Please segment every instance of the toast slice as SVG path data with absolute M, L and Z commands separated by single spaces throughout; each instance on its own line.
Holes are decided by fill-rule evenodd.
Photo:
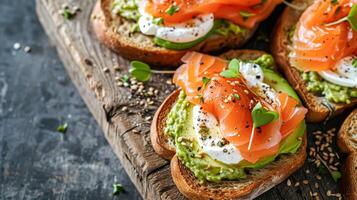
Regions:
M 279 19 L 273 32 L 272 37 L 273 35 L 271 46 L 272 53 L 278 65 L 281 69 L 285 75 L 290 84 L 292 85 L 299 95 L 308 109 L 307 117 L 307 121 L 312 122 L 319 122 L 328 119 L 341 113 L 347 109 L 352 107 L 357 104 L 357 99 L 352 99 L 352 102 L 350 104 L 338 103 L 334 103 L 330 102 L 325 98 L 314 94 L 308 91 L 304 81 L 300 75 L 299 71 L 290 65 L 288 58 L 289 48 L 289 33 L 291 29 L 295 26 L 299 19 L 303 11 L 287 7 Z M 295 0 L 291 3 L 298 5 L 303 5 L 305 4 L 310 5 L 314 0 Z
M 227 36 L 213 35 L 199 44 L 187 50 L 178 51 L 166 49 L 166 48 L 156 46 L 153 41 L 151 36 L 147 36 L 138 32 L 132 33 L 131 28 L 135 23 L 117 15 L 113 16 L 111 10 L 113 0 L 98 0 L 92 12 L 92 23 L 93 29 L 99 40 L 115 52 L 130 60 L 139 60 L 155 66 L 177 66 L 180 64 L 180 60 L 187 51 L 209 52 L 220 51 L 226 48 L 235 48 L 244 44 L 254 33 L 258 25 L 250 30 L 246 29 L 245 34 L 235 35 L 231 34 Z
M 347 118 L 344 122 L 340 129 L 338 137 L 338 145 L 342 152 L 349 154 L 347 158 L 345 163 L 343 172 L 344 172 L 342 180 L 343 190 L 344 190 L 346 199 L 357 199 L 357 109 L 355 109 Z
M 304 135 L 303 142 L 297 153 L 290 155 L 280 155 L 277 160 L 269 164 L 262 169 L 252 171 L 247 173 L 247 178 L 243 180 L 233 181 L 225 181 L 218 183 L 208 183 L 200 184 L 191 171 L 184 166 L 175 154 L 175 148 L 167 144 L 168 138 L 165 138 L 164 129 L 166 122 L 166 116 L 175 103 L 180 90 L 176 90 L 165 100 L 156 113 L 151 128 L 151 132 L 150 132 L 152 144 L 157 153 L 164 158 L 169 159 L 171 158 L 171 173 L 174 181 L 180 192 L 190 199 L 253 199 L 281 182 L 303 165 L 306 158 L 306 151 L 307 139 L 306 134 Z M 221 55 L 221 57 L 228 59 L 236 58 L 247 59 L 254 59 L 262 55 L 264 52 L 252 50 L 241 50 L 233 51 L 233 50 Z

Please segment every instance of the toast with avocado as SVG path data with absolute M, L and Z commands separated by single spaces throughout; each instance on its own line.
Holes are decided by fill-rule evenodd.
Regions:
M 357 31 L 353 28 L 355 25 L 339 19 L 344 19 L 351 15 L 356 16 L 356 12 L 354 11 L 357 7 L 351 8 L 352 1 L 348 0 L 335 1 L 311 0 L 306 1 L 302 0 L 295 0 L 291 3 L 301 8 L 306 8 L 300 11 L 290 7 L 286 8 L 276 24 L 275 30 L 272 35 L 272 53 L 281 69 L 290 83 L 295 89 L 308 109 L 307 121 L 316 122 L 322 121 L 334 116 L 357 104 L 357 69 L 356 65 L 357 45 Z M 352 38 L 347 38 L 349 34 Z
M 152 65 L 163 66 L 178 66 L 180 63 L 180 59 L 187 51 L 210 52 L 214 52 L 229 48 L 235 48 L 241 46 L 252 36 L 258 25 L 261 21 L 268 17 L 275 7 L 280 1 L 278 0 L 234 2 L 235 1 L 226 2 L 219 0 L 203 2 L 192 1 L 188 4 L 183 1 L 151 1 L 145 0 L 141 1 L 135 0 L 98 0 L 92 14 L 92 25 L 95 33 L 101 42 L 122 56 L 131 60 L 140 60 Z
M 304 120 L 307 110 L 303 108 L 297 95 L 287 81 L 274 71 L 275 65 L 272 56 L 261 51 L 249 50 L 239 50 L 226 52 L 218 58 L 195 52 L 189 52 L 182 59 L 183 65 L 176 70 L 173 80 L 180 88 L 167 97 L 156 113 L 152 122 L 150 134 L 153 147 L 156 152 L 165 159 L 171 159 L 171 171 L 174 182 L 182 194 L 191 199 L 251 199 L 256 197 L 278 184 L 303 165 L 306 158 L 306 126 Z
M 340 129 L 338 137 L 338 145 L 341 151 L 348 154 L 348 156 L 345 162 L 343 173 L 342 183 L 345 194 L 346 199 L 357 199 L 357 142 L 357 109 L 356 108 L 347 118 L 344 122 Z

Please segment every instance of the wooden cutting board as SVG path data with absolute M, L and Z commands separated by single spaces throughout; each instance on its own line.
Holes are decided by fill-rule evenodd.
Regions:
M 141 99 L 132 94 L 130 88 L 118 86 L 118 78 L 128 73 L 128 61 L 113 53 L 97 41 L 91 29 L 90 22 L 90 14 L 96 0 L 73 1 L 69 0 L 37 0 L 37 11 L 39 19 L 50 39 L 55 45 L 69 75 L 89 109 L 101 127 L 107 140 L 133 182 L 144 199 L 185 199 L 177 189 L 171 178 L 169 162 L 156 155 L 151 146 L 149 135 L 150 118 L 168 93 L 174 89 L 172 85 L 166 83 L 171 77 L 167 75 L 154 75 L 152 80 L 145 87 L 152 87 L 160 91 L 153 104 L 145 108 L 137 104 Z M 315 175 L 304 173 L 308 169 L 312 172 L 317 170 L 312 164 L 306 163 L 303 168 L 297 172 L 290 178 L 293 184 L 299 180 L 301 185 L 288 187 L 285 181 L 259 197 L 259 199 L 291 199 L 311 199 L 310 191 L 317 192 L 322 199 L 327 199 L 326 190 L 339 191 L 328 175 L 321 180 L 312 181 L 304 186 L 301 181 Z M 78 6 L 81 10 L 73 20 L 66 20 L 59 12 L 65 4 L 73 7 Z M 320 183 L 320 188 L 314 189 L 314 182 Z

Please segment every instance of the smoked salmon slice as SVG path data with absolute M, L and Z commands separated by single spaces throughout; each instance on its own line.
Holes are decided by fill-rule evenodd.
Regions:
M 153 16 L 159 18 L 163 18 L 165 24 L 179 23 L 182 22 L 187 21 L 200 14 L 213 13 L 216 19 L 226 19 L 232 22 L 247 28 L 251 28 L 255 26 L 255 24 L 263 20 L 269 16 L 276 6 L 282 2 L 282 0 L 268 0 L 264 1 L 258 0 L 242 0 L 244 1 L 236 0 L 144 0 L 146 12 L 150 13 Z M 170 14 L 166 11 L 173 6 L 175 6 L 175 12 Z
M 351 9 L 352 5 L 357 3 L 357 0 L 340 0 L 335 3 L 333 1 L 317 0 L 304 12 L 296 26 L 296 29 L 292 39 L 292 43 L 290 57 L 290 61 L 293 66 L 304 71 L 321 71 L 335 68 L 336 63 L 344 57 L 357 54 L 357 32 L 353 30 L 347 21 L 331 25 L 329 24 L 347 16 Z
M 173 79 L 174 83 L 180 87 L 186 94 L 187 100 L 196 105 L 200 105 L 203 110 L 212 114 L 217 119 L 222 136 L 239 150 L 244 159 L 252 163 L 254 163 L 267 156 L 274 155 L 278 152 L 280 141 L 295 130 L 304 118 L 307 110 L 299 105 L 299 102 L 285 93 L 279 93 L 277 101 L 279 102 L 278 107 L 275 108 L 271 106 L 249 89 L 243 77 L 237 78 L 225 78 L 219 75 L 228 65 L 228 61 L 216 57 L 194 52 L 189 52 L 181 59 L 184 63 L 176 72 Z M 258 128 L 254 128 L 254 139 L 249 150 L 248 147 L 252 133 L 253 123 L 251 113 L 252 109 L 258 102 L 270 109 L 275 109 L 279 114 L 279 119 Z M 206 82 L 202 81 L 205 76 Z

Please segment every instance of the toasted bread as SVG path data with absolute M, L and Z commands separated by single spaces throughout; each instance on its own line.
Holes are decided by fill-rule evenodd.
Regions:
M 283 181 L 296 170 L 302 166 L 306 158 L 306 151 L 307 139 L 305 134 L 303 139 L 303 143 L 299 150 L 296 154 L 288 155 L 282 155 L 274 162 L 259 170 L 255 170 L 248 174 L 247 179 L 236 181 L 225 181 L 218 183 L 208 183 L 200 184 L 191 171 L 185 167 L 175 155 L 175 148 L 167 144 L 168 139 L 165 138 L 163 129 L 166 123 L 166 116 L 175 103 L 180 90 L 176 90 L 165 100 L 156 113 L 151 128 L 151 139 L 153 147 L 158 154 L 164 158 L 169 159 L 172 157 L 171 162 L 171 171 L 173 179 L 180 192 L 190 199 L 251 199 L 256 197 Z M 224 58 L 229 59 L 238 57 L 242 59 L 254 59 L 262 55 L 264 52 L 252 50 L 239 50 L 237 51 L 230 51 L 220 56 Z
M 242 45 L 252 36 L 258 25 L 251 29 L 245 31 L 244 35 L 237 35 L 231 34 L 227 36 L 213 35 L 199 44 L 187 50 L 178 51 L 156 46 L 153 41 L 152 37 L 144 35 L 138 32 L 134 33 L 131 32 L 131 28 L 134 22 L 125 19 L 117 15 L 113 17 L 111 10 L 113 0 L 98 0 L 98 1 L 93 10 L 92 17 L 92 23 L 93 29 L 99 40 L 115 52 L 128 59 L 133 60 L 140 60 L 149 64 L 157 66 L 177 66 L 180 64 L 180 60 L 187 51 L 209 52 L 220 51 L 226 48 L 235 48 Z
M 357 100 L 356 98 L 351 101 L 353 102 L 349 104 L 339 103 L 333 103 L 329 102 L 326 98 L 316 95 L 312 93 L 307 90 L 306 85 L 299 72 L 295 67 L 291 67 L 288 57 L 289 50 L 288 46 L 290 45 L 289 37 L 289 33 L 292 27 L 294 27 L 298 21 L 303 11 L 294 9 L 290 7 L 287 7 L 279 19 L 273 32 L 272 37 L 272 53 L 278 65 L 281 69 L 285 75 L 287 79 L 297 92 L 307 108 L 309 110 L 307 114 L 307 121 L 312 122 L 319 122 L 328 119 L 341 113 L 345 110 L 352 107 L 357 104 Z M 314 1 L 312 0 L 294 0 L 292 3 L 297 5 L 310 4 Z
M 344 167 L 343 173 L 342 184 L 346 199 L 357 199 L 357 109 L 355 109 L 347 118 L 344 122 L 340 129 L 338 137 L 338 145 L 342 152 L 349 154 L 346 160 Z

